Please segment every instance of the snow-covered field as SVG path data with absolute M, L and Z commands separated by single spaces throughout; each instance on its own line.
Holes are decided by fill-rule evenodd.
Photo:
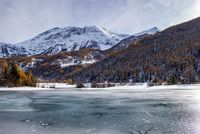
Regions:
M 139 83 L 132 86 L 128 85 L 111 87 L 103 88 L 82 88 L 82 90 L 120 90 L 136 90 L 141 89 L 145 90 L 162 89 L 200 89 L 200 84 L 195 84 L 177 85 L 167 85 L 153 86 L 149 86 L 145 83 Z M 46 91 L 51 90 L 77 90 L 76 85 L 70 85 L 63 83 L 38 83 L 36 88 L 32 87 L 16 87 L 12 88 L 0 87 L 0 91 L 24 91 L 31 91 L 35 90 L 38 91 L 42 90 Z M 80 90 L 79 88 L 78 90 Z
M 131 89 L 129 90 L 134 89 L 132 90 L 137 89 L 148 89 L 146 90 L 151 89 L 200 89 L 200 84 L 193 84 L 177 85 L 168 85 L 152 86 L 148 86 L 146 83 L 142 84 L 143 83 L 132 86 L 127 85 L 123 86 L 114 87 L 106 88 L 104 89 Z
M 16 90 L 11 92 L 7 91 L 0 91 L 0 134 L 16 134 L 16 132 L 20 134 L 141 134 L 163 134 L 161 133 L 170 134 L 198 134 L 200 131 L 200 90 L 198 89 L 199 85 L 181 86 L 167 86 L 156 87 L 147 87 L 144 85 L 140 85 L 132 87 L 125 86 L 116 88 L 96 89 L 92 90 L 88 89 L 83 90 L 73 89 L 65 90 L 47 89 L 50 91 L 46 91 L 42 88 L 38 88 L 37 91 L 31 90 L 33 88 L 12 88 Z M 189 87 L 192 89 L 187 89 L 184 87 Z M 4 90 L 10 90 L 8 88 Z M 17 91 L 19 89 L 22 91 Z
M 0 91 L 49 91 L 60 90 L 64 89 L 63 90 L 75 89 L 76 86 L 74 85 L 70 85 L 63 83 L 39 83 L 38 82 L 37 87 L 14 87 L 10 88 L 4 87 L 0 87 Z

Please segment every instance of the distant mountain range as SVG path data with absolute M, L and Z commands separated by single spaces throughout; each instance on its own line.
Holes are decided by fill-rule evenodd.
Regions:
M 129 41 L 133 41 L 129 39 L 132 38 L 137 39 L 142 37 L 145 35 L 154 34 L 159 31 L 156 27 L 151 29 L 131 36 L 132 35 L 122 34 L 117 34 L 109 31 L 104 28 L 101 28 L 97 26 L 86 26 L 88 27 L 79 28 L 81 27 L 76 27 L 54 28 L 42 33 L 31 39 L 23 42 L 22 43 L 12 44 L 4 43 L 0 43 L 0 57 L 22 56 L 29 56 L 41 54 L 45 54 L 52 55 L 60 53 L 62 51 L 66 51 L 68 52 L 73 51 L 77 51 L 81 49 L 88 48 L 93 49 L 104 50 L 109 49 L 113 47 L 121 41 L 127 39 L 126 43 L 127 45 Z
M 62 81 L 69 78 L 78 80 L 83 81 L 83 79 L 77 79 L 78 76 L 85 78 L 85 74 L 82 74 L 82 70 L 89 69 L 88 67 L 93 67 L 100 63 L 104 64 L 103 60 L 109 60 L 110 56 L 116 53 L 120 52 L 129 48 L 132 43 L 137 44 L 142 40 L 161 31 L 155 27 L 149 30 L 139 33 L 133 35 L 121 34 L 117 34 L 96 26 L 88 26 L 81 28 L 77 27 L 55 28 L 52 29 L 40 34 L 33 38 L 24 42 L 15 44 L 1 43 L 0 44 L 0 63 L 11 62 L 17 63 L 24 71 L 32 71 L 33 75 L 41 79 L 48 80 Z M 97 77 L 91 76 L 93 77 L 84 79 L 89 81 Z M 83 72 L 88 74 L 90 72 Z M 101 70 L 98 69 L 97 72 Z
M 55 28 L 45 32 L 28 41 L 14 45 L 10 44 L 0 43 L 0 56 L 9 58 L 0 58 L 0 73 L 2 64 L 5 64 L 6 61 L 17 63 L 24 71 L 32 71 L 33 75 L 41 79 L 62 82 L 67 79 L 70 79 L 77 82 L 88 82 L 101 83 L 106 81 L 118 83 L 120 82 L 125 83 L 130 81 L 133 82 L 166 83 L 171 84 L 184 83 L 193 83 L 200 82 L 200 18 L 195 19 L 178 25 L 176 25 L 161 31 L 155 28 L 136 34 L 131 35 L 121 34 L 117 34 L 95 26 L 80 28 L 75 27 L 59 28 Z

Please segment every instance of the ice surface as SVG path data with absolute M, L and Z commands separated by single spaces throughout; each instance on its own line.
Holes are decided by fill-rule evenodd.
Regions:
M 200 130 L 200 90 L 196 89 L 185 89 L 177 88 L 171 89 L 149 88 L 145 88 L 145 85 L 137 85 L 138 88 L 130 89 L 124 87 L 116 89 L 87 89 L 89 90 L 81 89 L 73 89 L 49 91 L 0 91 L 0 133 L 5 134 L 16 134 L 16 132 L 23 134 L 96 134 L 137 134 L 139 133 L 156 134 L 166 133 L 171 134 L 198 134 Z

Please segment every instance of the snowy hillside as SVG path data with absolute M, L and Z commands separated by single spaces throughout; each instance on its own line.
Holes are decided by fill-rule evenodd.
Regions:
M 25 55 L 27 54 L 26 50 L 22 47 L 21 47 L 14 45 L 6 43 L 4 43 L 0 42 L 0 58 L 3 57 L 17 56 L 22 55 L 20 56 Z
M 102 28 L 95 26 L 88 26 L 83 28 L 77 27 L 55 28 L 52 29 L 40 34 L 32 39 L 26 41 L 15 45 L 23 47 L 29 52 L 30 55 L 37 54 L 45 53 L 48 54 L 54 54 L 58 53 L 63 50 L 72 51 L 79 50 L 82 48 L 91 48 L 104 50 L 110 48 L 126 37 L 128 37 L 128 35 L 122 35 L 113 33 L 103 28 Z
M 150 29 L 139 33 L 133 35 L 126 38 L 122 40 L 114 46 L 108 50 L 110 50 L 111 51 L 116 50 L 120 51 L 119 50 L 126 48 L 131 44 L 137 43 L 137 42 L 141 40 L 145 37 L 149 35 L 153 35 L 160 31 L 157 27 L 154 27 Z
M 126 34 L 117 34 L 109 31 L 104 28 L 103 28 L 96 26 L 87 26 L 82 28 L 78 27 L 71 27 L 59 28 L 57 27 L 40 34 L 33 38 L 29 40 L 19 43 L 16 44 L 0 43 L 0 57 L 21 56 L 27 55 L 46 54 L 50 55 L 57 54 L 62 51 L 64 50 L 69 52 L 71 51 L 75 51 L 79 50 L 83 48 L 90 48 L 95 49 L 104 50 L 112 48 L 119 49 L 122 47 L 127 46 L 131 41 L 136 40 L 136 41 L 142 37 L 147 34 L 154 34 L 159 31 L 158 28 L 155 27 L 149 30 L 144 31 L 140 33 L 135 34 L 131 36 Z
M 150 29 L 139 33 L 134 34 L 134 36 L 139 36 L 147 34 L 151 34 L 149 35 L 154 34 L 160 31 L 157 27 L 154 27 Z

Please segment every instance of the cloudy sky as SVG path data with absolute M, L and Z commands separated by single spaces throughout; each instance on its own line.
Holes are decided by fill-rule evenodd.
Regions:
M 96 25 L 107 28 L 109 30 L 119 33 L 124 33 L 133 34 L 150 28 L 156 26 L 161 29 L 163 29 L 172 25 L 200 16 L 200 0 L 0 0 L 0 41 L 14 43 L 20 42 L 33 37 L 38 34 L 47 30 L 54 27 L 79 26 L 83 26 Z

